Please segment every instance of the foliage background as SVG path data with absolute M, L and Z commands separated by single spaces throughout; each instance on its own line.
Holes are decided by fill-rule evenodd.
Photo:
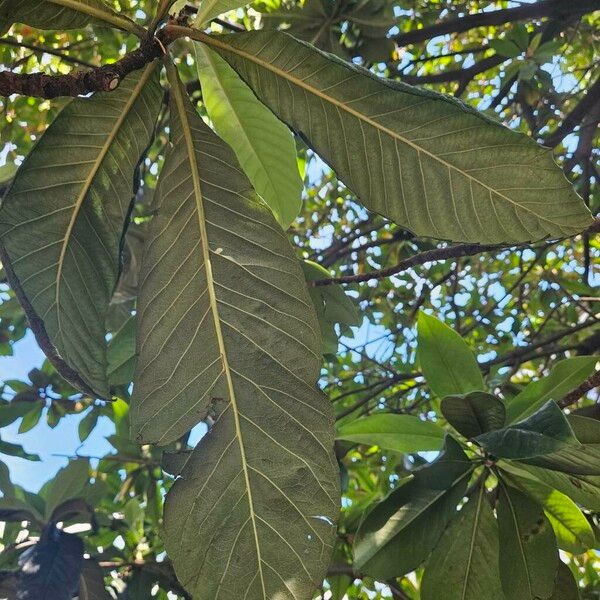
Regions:
M 599 353 L 599 241 L 584 237 L 421 265 L 387 277 L 344 286 L 360 312 L 358 326 L 342 328 L 337 354 L 328 353 L 321 384 L 335 406 L 339 421 L 381 411 L 438 418 L 439 402 L 428 389 L 416 361 L 416 318 L 420 309 L 436 315 L 460 333 L 476 353 L 487 380 L 505 398 L 516 394 L 527 382 L 546 376 L 561 358 Z M 441 36 L 418 34 L 439 21 L 460 23 L 465 14 L 528 7 L 523 2 L 349 1 L 306 0 L 305 4 L 270 0 L 227 15 L 229 24 L 258 27 L 289 26 L 293 34 L 384 75 L 458 96 L 479 109 L 493 113 L 506 124 L 554 147 L 557 160 L 596 216 L 600 208 L 598 126 L 600 119 L 600 13 L 592 3 L 571 2 L 564 13 L 545 12 L 520 20 L 516 11 L 503 24 L 452 30 Z M 130 598 L 144 598 L 161 583 L 159 596 L 174 588 L 168 574 L 155 574 L 163 547 L 158 535 L 161 496 L 168 484 L 149 448 L 140 450 L 125 439 L 124 402 L 110 407 L 76 395 L 47 365 L 25 377 L 25 372 L 43 365 L 12 293 L 3 283 L 0 312 L 0 376 L 4 382 L 0 420 L 3 442 L 17 443 L 43 458 L 38 464 L 19 457 L 6 457 L 13 480 L 34 492 L 68 459 L 54 454 L 110 457 L 92 461 L 93 472 L 108 484 L 98 507 L 100 531 L 85 538 L 91 552 L 102 546 L 105 573 L 119 591 L 128 587 Z M 364 210 L 324 164 L 298 141 L 306 173 L 304 210 L 288 232 L 300 256 L 320 263 L 338 276 L 358 275 L 396 265 L 400 261 L 436 246 L 431 240 L 412 238 L 407 232 Z M 384 496 L 399 478 L 432 455 L 401 455 L 366 446 L 339 446 L 344 482 L 342 537 L 331 576 L 323 586 L 327 597 L 339 597 L 347 585 L 348 598 L 418 598 L 419 573 L 391 583 L 364 578 L 353 583 L 343 533 L 350 535 L 365 507 Z M 18 71 L 58 73 L 113 61 L 135 47 L 135 39 L 119 32 L 97 28 L 71 32 L 43 32 L 16 25 L 0 39 L 0 63 Z M 0 187 L 4 184 L 65 101 L 13 97 L 0 103 Z M 145 217 L 151 213 L 154 185 L 161 166 L 166 137 L 163 133 L 145 161 L 136 211 L 138 226 L 129 239 L 129 258 L 119 290 L 124 307 L 135 286 L 138 249 L 134 232 L 143 230 Z M 597 556 L 592 552 L 568 558 L 588 598 L 600 589 Z M 122 0 L 114 6 L 143 23 L 153 11 L 154 2 Z M 193 61 L 188 56 L 181 66 L 190 92 L 201 103 Z M 14 415 L 15 394 L 29 402 L 25 415 Z M 598 416 L 593 390 L 581 404 L 588 407 L 586 414 Z M 13 543 L 15 532 L 7 528 L 2 543 Z M 1 452 L 21 454 L 20 450 L 3 445 Z M 193 433 L 192 444 L 202 433 L 201 427 Z

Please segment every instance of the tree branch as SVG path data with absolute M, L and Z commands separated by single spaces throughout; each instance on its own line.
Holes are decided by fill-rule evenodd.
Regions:
M 600 370 L 593 374 L 581 384 L 570 392 L 558 403 L 563 408 L 567 407 L 575 403 L 586 394 L 593 389 L 600 386 Z
M 154 37 L 147 37 L 141 44 L 139 48 L 129 53 L 113 64 L 96 67 L 84 72 L 77 72 L 64 75 L 49 75 L 42 73 L 24 74 L 7 71 L 0 72 L 0 96 L 9 96 L 13 94 L 46 98 L 54 98 L 60 96 L 76 96 L 83 95 L 98 91 L 112 91 L 116 89 L 124 78 L 131 72 L 142 68 L 147 64 L 164 54 L 165 48 L 172 40 L 166 27 Z
M 397 34 L 392 38 L 401 46 L 422 42 L 441 35 L 464 32 L 474 28 L 485 26 L 501 25 L 510 22 L 548 17 L 560 19 L 572 16 L 576 14 L 583 14 L 600 9 L 600 0 L 544 0 L 536 3 L 522 5 L 517 7 L 473 14 L 435 24 L 431 26 Z
M 584 97 L 565 118 L 560 126 L 552 133 L 543 140 L 543 144 L 550 147 L 556 146 L 581 123 L 590 110 L 594 109 L 600 102 L 600 75 L 588 89 Z

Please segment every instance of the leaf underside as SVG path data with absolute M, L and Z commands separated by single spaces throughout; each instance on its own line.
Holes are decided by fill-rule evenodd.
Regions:
M 132 431 L 140 442 L 169 443 L 209 416 L 212 427 L 193 452 L 165 501 L 164 541 L 179 579 L 196 599 L 241 598 L 252 599 L 308 599 L 324 576 L 332 548 L 339 505 L 338 472 L 333 452 L 333 422 L 331 406 L 315 387 L 320 364 L 318 327 L 299 264 L 284 234 L 267 207 L 250 192 L 250 184 L 240 170 L 231 151 L 197 116 L 180 85 L 172 85 L 171 124 L 172 147 L 168 154 L 158 192 L 160 208 L 150 227 L 141 273 L 142 289 L 138 307 L 137 363 L 131 413 Z
M 127 77 L 115 92 L 95 94 L 91 99 L 77 99 L 68 104 L 46 131 L 19 171 L 0 209 L 0 234 L 3 244 L 2 260 L 11 284 L 25 309 L 38 342 L 61 373 L 81 390 L 100 397 L 108 397 L 105 320 L 108 304 L 118 277 L 121 239 L 134 194 L 134 180 L 138 162 L 152 138 L 154 125 L 160 108 L 161 93 L 156 63 Z
M 378 78 L 366 70 L 352 65 L 281 32 L 260 31 L 232 35 L 201 37 L 203 41 L 224 57 L 268 107 L 282 120 L 298 131 L 368 208 L 383 215 L 418 235 L 458 241 L 487 243 L 520 242 L 574 235 L 592 224 L 591 215 L 553 160 L 550 151 L 537 145 L 533 140 L 490 119 L 459 101 L 437 93 Z

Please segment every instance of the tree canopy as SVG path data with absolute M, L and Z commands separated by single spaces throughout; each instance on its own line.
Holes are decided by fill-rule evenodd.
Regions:
M 600 1 L 261 0 L 245 5 L 234 0 L 0 0 L 0 193 L 0 356 L 0 426 L 18 426 L 18 435 L 0 434 L 0 598 L 64 600 L 168 598 L 274 600 L 592 599 L 600 592 L 597 543 L 600 496 L 599 324 L 600 138 Z M 68 419 L 74 419 L 83 443 L 103 419 L 109 419 L 111 452 L 102 456 L 74 455 L 38 489 L 26 489 L 10 477 L 13 462 L 40 460 L 18 436 Z M 1 369 L 30 330 L 48 358 L 22 381 Z

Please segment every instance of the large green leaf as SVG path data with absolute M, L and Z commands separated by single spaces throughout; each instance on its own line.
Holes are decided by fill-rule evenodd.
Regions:
M 363 68 L 352 65 L 281 32 L 258 31 L 214 37 L 198 31 L 191 36 L 211 46 L 232 66 L 271 110 L 303 136 L 366 206 L 419 235 L 451 240 L 489 243 L 526 241 L 550 237 L 571 236 L 592 224 L 591 215 L 553 160 L 551 151 L 538 146 L 532 139 L 509 129 L 457 100 L 434 92 L 379 78 Z
M 537 480 L 567 495 L 573 500 L 582 506 L 595 511 L 600 511 L 600 477 L 564 473 L 546 469 L 523 463 L 506 463 L 502 461 L 502 468 L 523 476 L 531 475 Z
M 232 148 L 254 188 L 270 207 L 283 228 L 287 229 L 300 212 L 303 183 L 299 174 L 295 142 L 289 128 L 278 120 L 268 108 L 258 100 L 252 91 L 220 56 L 202 44 L 195 44 L 197 65 L 202 89 L 202 98 L 216 131 Z
M 502 428 L 505 421 L 505 407 L 503 402 L 491 394 L 483 392 L 472 392 L 465 395 L 457 395 L 444 397 L 440 407 L 443 415 L 450 424 L 460 433 L 468 438 L 473 438 L 486 432 Z
M 76 459 L 69 462 L 67 466 L 59 470 L 55 476 L 47 485 L 44 489 L 45 509 L 45 514 L 47 521 L 56 508 L 67 500 L 84 497 L 86 491 L 89 487 L 89 461 L 86 459 Z
M 383 580 L 402 575 L 418 567 L 427 557 L 438 541 L 448 523 L 455 514 L 457 505 L 464 495 L 472 466 L 457 442 L 448 436 L 445 450 L 438 460 L 415 473 L 414 477 L 402 485 L 374 508 L 361 524 L 354 541 L 354 556 L 356 569 Z
M 0 0 L 0 22 L 9 24 L 18 22 L 42 29 L 78 29 L 84 27 L 90 23 L 98 23 L 112 26 L 138 34 L 144 35 L 144 29 L 136 24 L 127 17 L 116 12 L 102 0 Z
M 501 588 L 498 564 L 498 529 L 492 508 L 486 497 L 486 489 L 482 484 L 445 531 L 427 563 L 421 586 L 421 600 L 482 600 L 506 600 Z
M 400 452 L 411 452 L 439 450 L 442 446 L 445 433 L 443 429 L 431 422 L 424 421 L 415 416 L 392 414 L 374 414 L 370 416 L 344 423 L 337 428 L 336 438 L 364 444 L 377 445 L 384 449 Z
M 179 579 L 196 599 L 235 598 L 259 599 L 286 598 L 309 599 L 325 573 L 331 553 L 339 507 L 339 474 L 333 451 L 333 423 L 331 406 L 315 386 L 321 362 L 318 327 L 300 266 L 285 235 L 268 208 L 252 192 L 231 151 L 198 117 L 170 65 L 172 146 L 167 155 L 158 191 L 159 207 L 149 231 L 143 262 L 138 310 L 137 362 L 130 416 L 133 434 L 139 442 L 169 443 L 208 416 L 211 429 L 184 464 L 179 477 L 166 497 L 163 539 Z
M 561 410 L 555 402 L 549 400 L 542 408 L 524 420 L 499 430 L 488 432 L 477 437 L 476 441 L 491 454 L 497 457 L 515 459 L 524 459 L 552 453 L 561 449 L 568 443 L 578 443 L 569 424 Z
M 109 301 L 117 280 L 121 239 L 134 191 L 137 165 L 153 135 L 153 128 L 161 105 L 161 91 L 156 63 L 127 77 L 115 92 L 95 94 L 91 99 L 77 99 L 68 104 L 48 129 L 22 165 L 2 205 L 0 212 L 0 232 L 3 246 L 2 261 L 10 281 L 27 313 L 29 321 L 39 343 L 61 374 L 79 388 L 93 395 L 108 398 L 105 320 Z
M 440 398 L 451 395 L 462 394 L 485 389 L 483 378 L 474 355 L 466 343 L 459 334 L 433 316 L 420 312 L 418 319 L 418 359 L 427 383 L 434 393 Z
M 500 571 L 502 586 L 507 598 L 523 600 L 537 600 L 541 598 L 548 598 L 552 595 L 558 566 L 558 555 L 555 537 L 552 528 L 541 507 L 522 493 L 505 485 L 501 485 L 497 510 L 500 546 Z
M 502 476 L 511 484 L 524 492 L 543 507 L 545 513 L 551 524 L 557 539 L 558 546 L 562 549 L 576 554 L 584 552 L 595 546 L 595 537 L 591 525 L 574 502 L 566 495 L 550 486 L 540 482 L 528 474 L 524 476 L 517 474 L 512 470 Z
M 559 401 L 569 392 L 576 387 L 592 373 L 599 357 L 591 356 L 580 356 L 570 358 L 557 362 L 548 376 L 531 383 L 519 394 L 507 402 L 507 422 L 510 423 L 521 420 L 533 413 L 549 400 Z
M 502 429 L 486 433 L 475 438 L 478 443 L 485 448 L 487 452 L 497 457 L 517 460 L 545 468 L 583 475 L 600 475 L 600 447 L 596 444 L 580 444 L 564 414 L 555 402 L 549 400 L 542 408 L 524 420 Z

